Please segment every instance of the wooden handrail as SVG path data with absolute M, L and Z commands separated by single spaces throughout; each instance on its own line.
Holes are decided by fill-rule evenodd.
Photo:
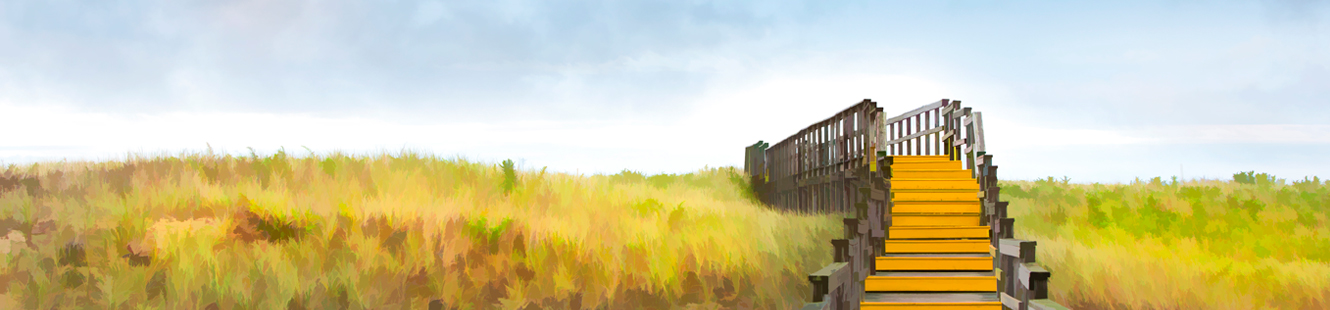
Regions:
M 995 270 L 1000 275 L 997 290 L 1002 304 L 1009 309 L 1067 309 L 1047 299 L 1047 282 L 1052 273 L 1035 263 L 1035 242 L 1013 239 L 1014 219 L 1007 217 L 1007 202 L 1000 200 L 1000 189 L 992 156 L 986 150 L 981 113 L 960 105 L 962 101 L 944 99 L 887 119 L 875 102 L 866 99 L 770 146 L 761 141 L 746 149 L 745 171 L 754 182 L 754 190 L 761 200 L 774 208 L 807 213 L 844 213 L 845 238 L 831 240 L 835 263 L 809 275 L 813 289 L 811 301 L 803 309 L 855 309 L 864 291 L 864 281 L 868 275 L 876 273 L 875 256 L 885 254 L 885 227 L 891 226 L 890 173 L 891 155 L 943 155 L 962 162 L 979 184 L 982 209 L 981 223 L 990 227 Z
M 889 211 L 888 188 L 878 165 L 878 150 L 883 141 L 882 110 L 873 101 L 865 99 L 827 118 L 814 123 L 783 140 L 770 145 L 760 142 L 747 148 L 745 165 L 748 176 L 752 179 L 757 196 L 765 203 L 777 209 L 806 213 L 838 213 L 843 215 L 844 238 L 831 240 L 834 263 L 808 276 L 813 288 L 811 301 L 804 309 L 845 309 L 861 301 L 866 277 L 875 273 L 875 254 L 885 252 L 885 219 Z
M 865 99 L 825 119 L 818 121 L 783 140 L 765 147 L 765 142 L 749 148 L 754 152 L 761 148 L 762 156 L 753 156 L 750 164 L 746 160 L 746 166 L 760 167 L 749 172 L 750 179 L 761 182 L 753 183 L 760 200 L 779 209 L 810 213 L 850 212 L 849 195 L 845 193 L 851 184 L 847 176 L 853 176 L 859 168 L 869 166 L 870 158 L 875 158 L 882 138 L 880 122 L 882 111 L 873 101 Z
M 880 173 L 876 173 L 871 167 L 861 167 L 851 179 L 857 190 L 851 191 L 850 196 L 855 201 L 853 212 L 845 215 L 842 221 L 844 225 L 844 238 L 831 240 L 833 256 L 835 262 L 808 276 L 813 288 L 811 302 L 802 309 L 854 309 L 853 305 L 861 300 L 864 292 L 864 281 L 869 275 L 876 274 L 876 256 L 885 251 L 885 228 L 888 223 L 882 219 L 889 217 L 889 203 L 885 189 L 887 185 Z
M 904 142 L 908 140 L 915 139 L 924 136 L 938 133 L 942 132 L 946 129 L 942 127 L 935 127 L 935 128 L 912 134 L 908 136 L 889 141 L 886 143 L 889 145 Z
M 998 269 L 1000 276 L 999 295 L 1004 307 L 1011 309 L 1067 309 L 1055 302 L 1048 300 L 1047 283 L 1052 274 L 1035 262 L 1035 250 L 1036 242 L 1006 238 L 1000 240 Z
M 812 302 L 821 302 L 825 300 L 825 295 L 841 287 L 850 277 L 850 270 L 847 263 L 839 262 L 827 266 L 820 270 L 809 275 L 809 280 L 812 284 L 813 288 Z
M 950 115 L 952 109 L 958 105 L 960 101 L 952 101 L 948 99 L 943 99 L 934 103 L 925 105 L 884 121 L 884 130 L 886 134 L 886 139 L 883 143 L 886 156 L 904 155 L 942 155 L 947 153 L 949 148 L 944 142 L 949 128 L 947 124 L 951 119 L 945 115 Z
M 940 108 L 948 104 L 948 99 L 943 99 L 936 102 L 922 106 L 913 110 L 906 112 L 901 115 L 888 119 L 885 123 L 893 123 L 903 119 L 919 115 L 926 111 Z
M 1052 273 L 1035 263 L 1036 242 L 1014 239 L 1014 218 L 1009 218 L 1007 212 L 1008 202 L 1001 201 L 1001 188 L 998 184 L 997 169 L 992 156 L 986 150 L 981 112 L 973 111 L 969 108 L 961 108 L 958 101 L 952 101 L 947 110 L 947 132 L 943 143 L 948 146 L 950 158 L 963 161 L 980 186 L 982 211 L 981 222 L 990 227 L 992 244 L 998 255 L 994 255 L 994 266 L 999 275 L 997 291 L 1004 308 L 1024 310 L 1031 309 L 1067 309 L 1057 303 L 1047 299 L 1047 282 Z

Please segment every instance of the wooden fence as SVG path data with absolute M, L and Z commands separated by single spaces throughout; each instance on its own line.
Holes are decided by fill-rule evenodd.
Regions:
M 873 166 L 877 154 L 875 148 L 882 134 L 880 123 L 882 110 L 872 101 L 866 99 L 824 120 L 818 122 L 767 148 L 764 142 L 748 148 L 751 155 L 764 148 L 762 156 L 752 156 L 745 168 L 755 181 L 754 185 L 763 201 L 779 209 L 811 213 L 850 212 L 852 195 L 855 191 L 852 179 L 857 178 L 858 168 Z
M 1065 309 L 1047 298 L 1047 280 L 1052 275 L 1035 261 L 1035 242 L 1013 239 L 1014 219 L 1006 217 L 1008 202 L 999 200 L 1000 190 L 992 155 L 986 152 L 981 113 L 960 105 L 961 101 L 944 99 L 887 119 L 875 102 L 866 99 L 824 120 L 817 122 L 782 141 L 770 146 L 761 141 L 746 149 L 745 169 L 753 182 L 753 190 L 762 201 L 777 209 L 808 213 L 846 213 L 844 239 L 831 240 L 835 262 L 809 276 L 813 289 L 811 301 L 804 309 L 857 309 L 862 298 L 865 277 L 876 273 L 875 256 L 884 254 L 886 228 L 891 226 L 890 179 L 889 168 L 893 156 L 928 155 L 948 155 L 953 160 L 961 160 L 979 184 L 982 205 L 981 224 L 990 227 L 995 270 L 999 275 L 997 294 L 1006 309 Z

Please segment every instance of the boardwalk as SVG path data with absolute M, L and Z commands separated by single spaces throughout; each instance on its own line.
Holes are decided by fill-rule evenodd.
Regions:
M 994 272 L 993 257 L 989 251 L 991 242 L 989 226 L 981 226 L 982 206 L 978 198 L 979 185 L 959 161 L 954 161 L 946 156 L 901 156 L 893 158 L 894 162 L 891 166 L 891 193 L 893 225 L 889 229 L 885 243 L 885 254 L 876 257 L 877 274 L 867 277 L 863 305 L 864 309 L 904 309 L 908 308 L 937 309 L 941 306 L 970 306 L 965 309 L 1000 309 L 1001 304 L 996 291 L 997 278 Z
M 876 103 L 866 99 L 773 145 L 760 141 L 746 149 L 745 168 L 760 199 L 775 208 L 798 212 L 844 214 L 845 237 L 828 241 L 836 262 L 808 275 L 813 287 L 807 309 L 1066 309 L 1047 298 L 1047 282 L 1052 274 L 1035 263 L 1035 242 L 1013 239 L 1014 219 L 1007 217 L 1007 202 L 1001 201 L 993 155 L 986 152 L 981 113 L 962 107 L 960 102 L 945 99 L 889 118 Z

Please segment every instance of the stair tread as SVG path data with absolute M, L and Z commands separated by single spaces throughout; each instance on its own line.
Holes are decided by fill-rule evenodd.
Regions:
M 910 186 L 901 186 L 899 187 L 894 187 L 889 190 L 893 192 L 908 191 L 903 193 L 929 193 L 929 191 L 936 191 L 936 193 L 945 193 L 949 194 L 960 193 L 979 193 L 981 190 L 977 188 L 966 188 L 944 187 L 940 186 L 934 187 Z
M 932 226 L 890 226 L 889 229 L 912 229 L 917 230 L 940 229 L 972 229 L 981 228 L 988 229 L 990 226 L 978 226 L 944 225 L 936 225 Z
M 891 293 L 871 292 L 865 294 L 863 302 L 911 303 L 932 303 L 955 302 L 995 302 L 999 301 L 997 293 L 967 293 L 945 292 L 907 292 Z
M 908 192 L 899 192 L 896 194 L 908 194 L 911 196 L 915 196 L 919 194 L 926 194 L 945 195 L 954 196 L 957 194 L 977 194 L 980 190 L 967 189 L 963 189 L 963 191 L 960 189 L 955 190 L 947 189 L 911 189 L 914 191 Z M 938 192 L 929 192 L 930 191 L 936 191 Z
M 894 240 L 889 239 L 885 242 L 892 243 L 967 243 L 988 242 L 992 241 L 987 238 L 957 238 L 955 239 L 948 239 L 926 240 Z
M 898 188 L 890 190 L 894 193 L 915 194 L 942 194 L 973 193 L 977 193 L 981 191 L 977 189 L 957 188 Z
M 900 211 L 896 212 L 892 212 L 893 215 L 910 215 L 915 216 L 919 215 L 942 216 L 974 216 L 979 214 L 979 212 L 946 212 L 918 211 Z
M 977 258 L 991 258 L 990 254 L 976 253 L 889 253 L 891 254 L 878 255 L 878 257 L 891 258 Z
M 892 199 L 893 202 L 978 202 L 980 198 L 974 197 L 976 198 L 956 199 Z
M 945 187 L 939 186 L 935 187 L 929 186 L 931 187 L 911 187 L 901 186 L 899 187 L 894 187 L 890 191 L 894 193 L 944 193 L 948 194 L 963 193 L 977 193 L 981 191 L 979 188 L 965 188 Z
M 1000 300 L 992 284 L 997 275 L 986 260 L 992 260 L 991 241 L 988 232 L 979 231 L 992 229 L 978 221 L 968 221 L 964 219 L 982 215 L 980 189 L 970 169 L 963 168 L 960 161 L 950 160 L 950 156 L 895 156 L 895 163 L 903 165 L 889 167 L 892 174 L 891 201 L 897 204 L 892 215 L 901 217 L 896 226 L 889 228 L 891 236 L 885 241 L 889 253 L 877 256 L 878 272 L 865 282 L 869 292 L 865 293 L 862 304 L 895 307 L 890 304 L 901 304 L 906 306 L 982 308 L 1001 307 Z
M 893 201 L 964 201 L 979 200 L 977 193 L 921 193 L 924 194 L 961 194 L 959 195 L 949 195 L 945 196 L 939 195 L 932 195 L 935 196 L 943 196 L 941 197 L 923 197 L 926 195 L 913 195 L 914 193 L 894 193 L 897 197 L 892 198 Z
M 890 238 L 885 241 L 898 241 L 894 243 L 899 243 L 899 241 L 917 241 L 923 242 L 936 241 L 952 241 L 956 240 L 965 241 L 982 241 L 987 244 L 988 240 L 973 238 L 975 239 L 971 239 L 943 238 Z M 928 253 L 926 252 L 919 252 L 922 253 Z
M 941 182 L 952 181 L 969 181 L 974 182 L 976 178 L 968 177 L 921 177 L 895 177 L 890 179 L 892 182 L 901 181 L 908 182 L 931 181 L 937 181 Z
M 916 204 L 929 205 L 941 205 L 945 206 L 968 205 L 980 205 L 981 201 L 977 198 L 972 200 L 968 199 L 961 201 L 914 201 L 893 199 L 892 201 L 898 203 L 907 203 L 912 206 Z
M 876 274 L 869 277 L 876 277 L 880 278 L 885 277 L 991 277 L 996 275 L 993 271 L 880 271 Z

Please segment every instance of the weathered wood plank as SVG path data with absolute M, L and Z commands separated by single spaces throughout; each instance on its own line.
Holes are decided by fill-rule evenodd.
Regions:
M 965 145 L 967 145 L 967 139 L 965 138 L 959 138 L 954 140 L 953 139 L 952 146 L 955 147 L 959 147 Z
M 942 132 L 946 128 L 942 127 L 936 127 L 929 129 L 925 130 L 897 139 L 888 141 L 887 144 L 896 144 L 913 139 L 922 137 L 931 134 Z
M 1045 282 L 1050 278 L 1051 273 L 1041 266 L 1035 263 L 1023 263 L 1018 266 L 1018 277 L 1023 287 L 1028 288 L 1035 288 L 1032 283 L 1041 281 Z M 1043 298 L 1040 296 L 1036 296 L 1036 298 Z
M 1015 239 L 1001 239 L 999 243 L 999 251 L 1002 255 L 1019 258 L 1021 263 L 1034 262 L 1036 241 L 1032 241 Z
M 993 238 L 1012 238 L 1014 234 L 1013 230 L 1014 224 L 1014 218 L 998 218 L 997 233 Z
M 1000 218 L 1006 218 L 1008 214 L 1008 210 L 1009 202 L 1003 201 L 999 201 L 999 202 L 992 204 L 992 214 L 996 214 Z
M 885 123 L 895 123 L 902 120 L 921 114 L 925 111 L 936 109 L 941 107 L 950 100 L 944 99 L 933 103 L 922 106 L 904 113 L 898 116 L 890 118 Z
M 999 297 L 1003 305 L 1007 309 L 1021 309 L 1021 304 L 1020 300 L 1007 294 L 1004 291 L 1003 293 L 999 293 Z
M 1070 310 L 1068 308 L 1050 300 L 1046 299 L 1037 299 L 1035 300 L 1031 300 L 1029 304 L 1029 309 L 1044 310 Z
M 834 262 L 847 262 L 850 250 L 850 243 L 848 239 L 834 239 L 830 241 L 833 245 L 834 257 Z
M 982 121 L 982 112 L 974 112 L 974 128 L 975 146 L 975 151 L 978 153 L 982 153 L 986 152 L 983 130 Z
M 853 239 L 860 234 L 861 229 L 860 220 L 857 218 L 843 218 L 843 222 L 845 235 L 845 239 L 849 240 Z
M 841 262 L 837 262 L 828 265 L 820 270 L 810 274 L 809 279 L 813 287 L 813 291 L 812 302 L 822 302 L 824 297 L 830 292 L 838 288 L 848 280 L 850 275 L 850 268 L 847 267 L 849 263 Z

